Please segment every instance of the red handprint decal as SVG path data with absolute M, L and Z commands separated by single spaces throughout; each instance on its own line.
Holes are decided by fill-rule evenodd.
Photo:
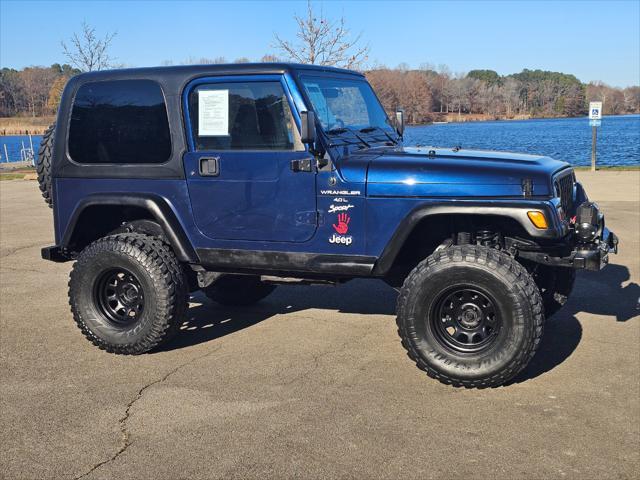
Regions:
M 338 234 L 343 235 L 347 233 L 348 231 L 348 224 L 350 223 L 350 219 L 349 215 L 345 213 L 342 213 L 338 215 L 338 225 L 334 224 L 332 225 L 335 230 Z

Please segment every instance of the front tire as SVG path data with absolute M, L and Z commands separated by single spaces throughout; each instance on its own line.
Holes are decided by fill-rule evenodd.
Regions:
M 539 344 L 543 331 L 544 316 L 541 296 L 536 284 L 524 267 L 506 254 L 486 247 L 466 245 L 453 247 L 436 252 L 418 265 L 405 280 L 398 299 L 397 320 L 399 334 L 410 358 L 430 376 L 446 384 L 471 388 L 482 388 L 499 386 L 513 378 L 529 363 Z
M 70 275 L 69 290 L 69 299 L 74 319 L 86 338 L 99 348 L 115 354 L 142 354 L 166 342 L 175 334 L 186 310 L 187 286 L 179 263 L 170 249 L 161 239 L 143 234 L 126 233 L 104 237 L 87 246 L 79 255 Z

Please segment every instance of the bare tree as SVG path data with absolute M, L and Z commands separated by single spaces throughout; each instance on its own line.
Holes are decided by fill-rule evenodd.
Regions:
M 400 90 L 398 93 L 402 103 L 408 123 L 412 124 L 423 123 L 429 120 L 429 114 L 431 111 L 431 105 L 432 99 L 426 75 L 422 71 L 408 70 L 400 70 L 401 77 L 399 82 Z
M 402 95 L 399 77 L 396 72 L 383 66 L 378 66 L 377 68 L 366 72 L 366 76 L 368 80 L 373 87 L 378 97 L 381 101 L 385 109 L 390 116 L 397 108 L 401 106 L 400 99 Z
M 20 72 L 10 69 L 4 68 L 0 70 L 0 117 L 4 117 L 11 116 L 26 110 L 26 93 L 24 90 L 24 83 L 21 78 Z
M 350 32 L 346 26 L 345 18 L 341 17 L 337 20 L 329 20 L 321 10 L 319 16 L 315 14 L 311 0 L 308 0 L 306 17 L 293 15 L 298 27 L 297 35 L 299 42 L 295 43 L 288 40 L 283 40 L 278 34 L 274 33 L 275 41 L 273 47 L 279 50 L 286 56 L 297 62 L 307 64 L 315 64 L 348 68 L 360 68 L 368 58 L 369 50 L 369 45 L 360 46 L 361 33 L 349 40 Z
M 59 75 L 53 82 L 49 91 L 46 105 L 48 110 L 52 113 L 56 113 L 59 105 L 64 88 L 69 78 L 69 77 L 63 75 Z
M 50 68 L 36 67 L 28 67 L 20 72 L 20 77 L 23 83 L 25 92 L 28 109 L 33 117 L 42 115 L 46 107 L 49 91 L 55 79 L 55 74 Z
M 625 99 L 625 107 L 628 112 L 636 112 L 640 111 L 640 87 L 636 86 L 627 87 L 623 92 Z
M 260 61 L 264 63 L 276 63 L 281 61 L 276 55 L 272 54 L 264 54 Z
M 520 99 L 520 86 L 518 82 L 512 78 L 508 78 L 502 85 L 503 95 L 503 99 L 505 107 L 506 113 L 507 118 L 512 118 L 515 112 L 519 105 Z
M 196 57 L 190 56 L 182 61 L 177 62 L 177 65 L 202 65 L 219 64 L 223 64 L 227 63 L 226 57 L 220 56 L 212 58 L 206 57 Z M 170 65 L 174 65 L 172 61 Z
M 74 33 L 70 40 L 70 45 L 61 40 L 63 52 L 69 62 L 78 68 L 82 71 L 88 71 L 99 70 L 111 67 L 114 59 L 110 57 L 108 51 L 112 41 L 117 33 L 108 33 L 102 38 L 98 38 L 94 28 L 83 22 L 81 34 Z

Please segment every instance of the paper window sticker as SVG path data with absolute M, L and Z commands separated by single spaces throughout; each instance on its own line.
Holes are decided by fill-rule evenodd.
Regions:
M 229 136 L 229 90 L 198 90 L 198 136 Z

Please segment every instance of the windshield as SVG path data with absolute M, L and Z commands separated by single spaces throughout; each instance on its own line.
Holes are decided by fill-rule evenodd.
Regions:
M 390 133 L 394 131 L 382 106 L 376 97 L 371 87 L 365 80 L 355 79 L 336 78 L 316 76 L 302 76 L 302 83 L 315 111 L 317 117 L 323 129 L 327 132 L 339 129 L 349 129 L 358 130 L 374 128 L 378 128 Z

